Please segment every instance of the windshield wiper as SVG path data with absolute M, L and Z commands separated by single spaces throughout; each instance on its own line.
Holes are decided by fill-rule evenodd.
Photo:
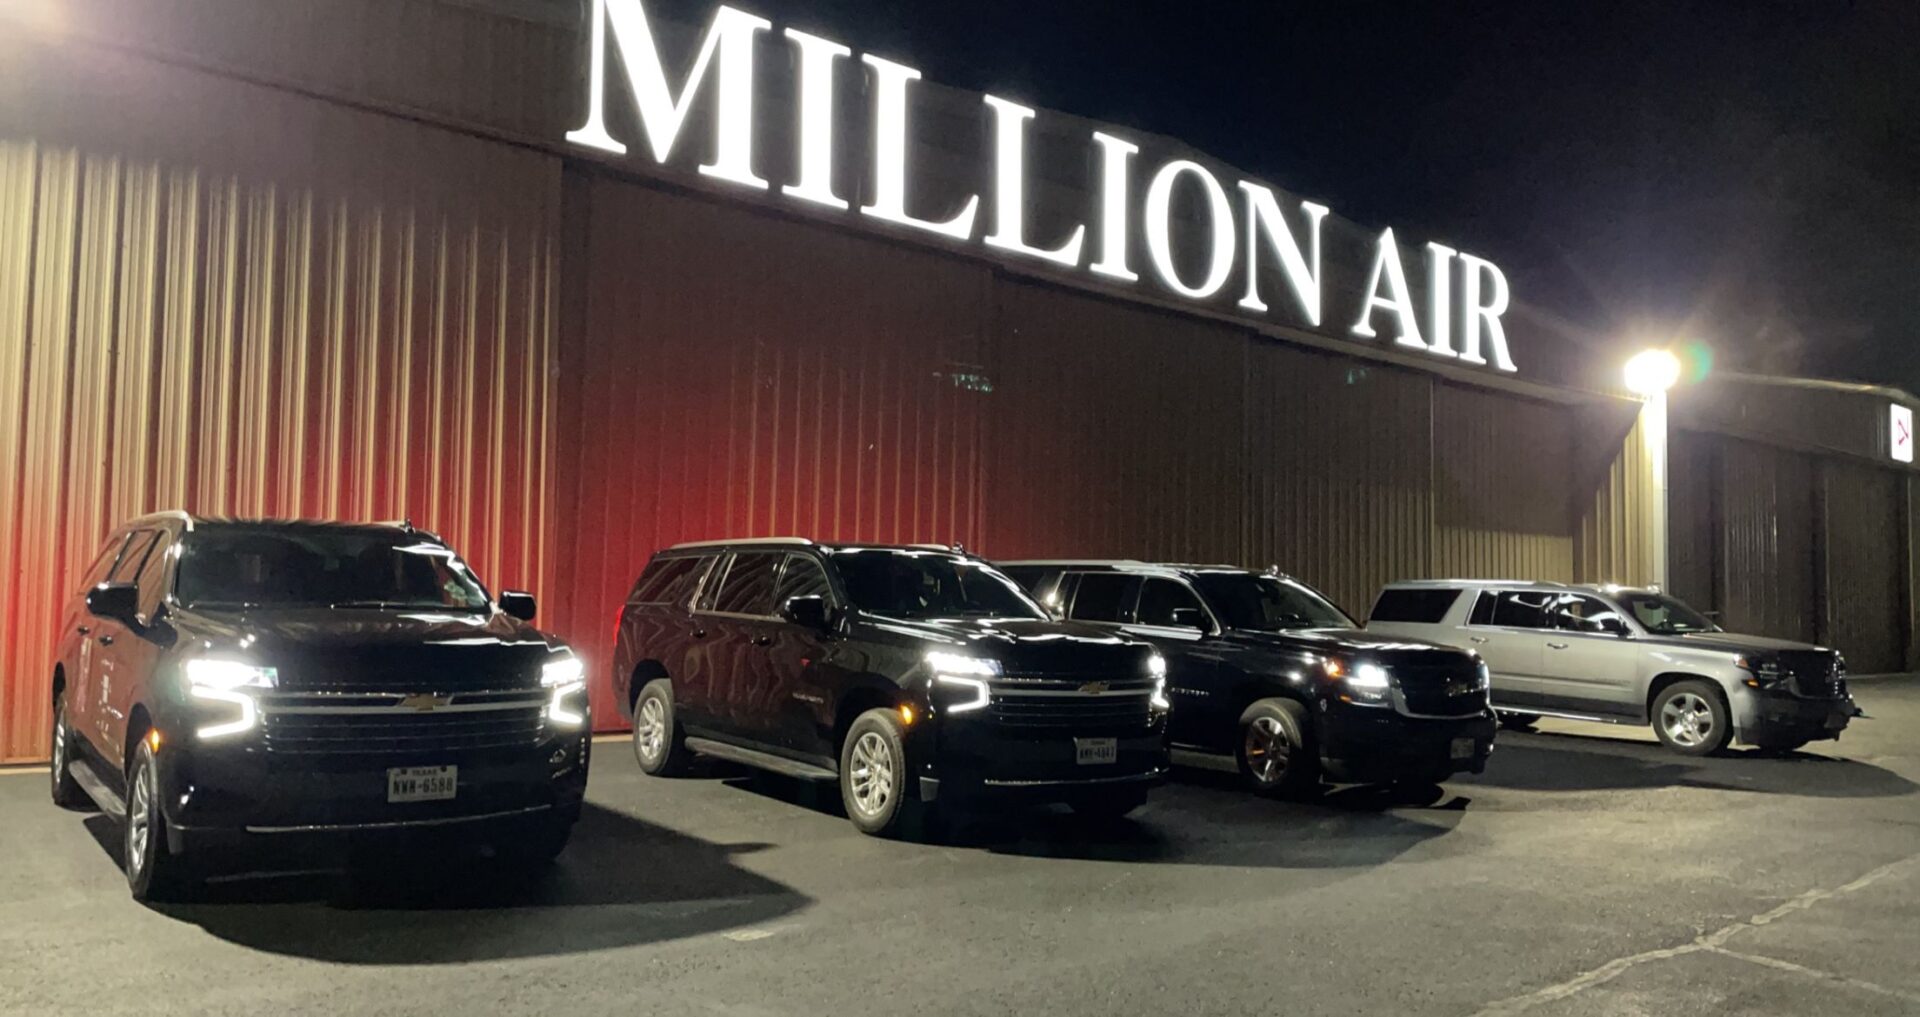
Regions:
M 452 610 L 457 608 L 445 604 L 417 601 L 353 600 L 330 603 L 329 609 L 419 609 Z

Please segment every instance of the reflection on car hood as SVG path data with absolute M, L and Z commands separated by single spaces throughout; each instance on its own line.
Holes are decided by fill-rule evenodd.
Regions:
M 515 687 L 538 681 L 541 667 L 557 643 L 527 624 L 504 614 L 465 614 L 450 612 L 346 609 L 247 610 L 230 611 L 180 611 L 173 620 L 185 643 L 197 643 L 211 652 L 230 653 L 277 670 L 282 687 L 371 687 L 417 689 Z
M 1093 627 L 1045 619 L 974 618 L 907 620 L 866 615 L 867 623 L 883 631 L 927 641 L 928 648 L 998 660 L 1007 674 L 1049 674 L 1112 673 L 1145 669 L 1147 657 L 1153 652 L 1148 644 Z
M 1651 635 L 1645 642 L 1660 645 L 1739 653 L 1800 652 L 1829 652 L 1826 648 L 1807 643 L 1761 636 L 1726 632 L 1708 632 L 1673 635 Z
M 1468 655 L 1466 651 L 1435 642 L 1357 629 L 1323 628 L 1270 631 L 1228 629 L 1221 637 L 1229 641 L 1252 647 L 1299 650 L 1324 654 L 1354 653 L 1387 663 L 1411 664 L 1428 663 L 1436 665 Z

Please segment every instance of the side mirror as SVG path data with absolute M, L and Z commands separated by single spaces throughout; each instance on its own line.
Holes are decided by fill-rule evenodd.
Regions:
M 537 603 L 535 597 L 529 593 L 518 591 L 503 591 L 498 598 L 499 609 L 504 613 L 519 620 L 530 622 L 535 619 L 537 612 Z
M 137 625 L 138 601 L 139 597 L 136 585 L 131 583 L 100 583 L 86 594 L 86 607 L 92 615 L 105 619 L 116 620 L 128 625 Z
M 1174 608 L 1171 613 L 1171 621 L 1174 627 L 1190 628 L 1203 632 L 1207 631 L 1209 626 L 1204 612 L 1197 608 Z
M 830 611 L 826 598 L 816 595 L 790 597 L 782 604 L 780 612 L 783 618 L 794 624 L 811 629 L 824 630 L 830 627 Z

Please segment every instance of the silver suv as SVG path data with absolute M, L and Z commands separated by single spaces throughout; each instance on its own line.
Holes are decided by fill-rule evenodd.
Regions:
M 1542 715 L 1617 723 L 1649 724 L 1665 746 L 1688 755 L 1714 754 L 1734 740 L 1772 751 L 1789 751 L 1815 740 L 1836 738 L 1859 712 L 1847 690 L 1845 661 L 1833 650 L 1785 640 L 1727 633 L 1685 603 L 1652 588 L 1467 580 L 1399 582 L 1382 589 L 1366 627 L 1370 630 L 1448 643 L 1480 653 L 1492 673 L 1492 701 L 1507 726 L 1525 728 Z

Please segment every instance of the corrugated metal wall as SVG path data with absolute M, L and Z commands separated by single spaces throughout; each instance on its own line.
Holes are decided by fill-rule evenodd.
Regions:
M 1815 568 L 1815 479 L 1812 465 L 1805 455 L 1743 441 L 1720 438 L 1718 492 L 1723 530 L 1720 559 L 1723 625 L 1730 630 L 1812 641 L 1819 636 L 1815 610 L 1817 583 Z
M 1677 596 L 1701 610 L 1720 611 L 1724 599 L 1719 562 L 1723 537 L 1719 522 L 1718 489 L 1721 476 L 1715 437 L 1692 431 L 1674 431 L 1669 438 L 1669 589 Z
M 1826 510 L 1827 641 L 1844 651 L 1851 669 L 1861 673 L 1883 673 L 1904 669 L 1907 626 L 1903 569 L 1889 568 L 1888 562 L 1904 560 L 1902 501 L 1906 479 L 1895 471 L 1839 461 L 1824 463 Z
M 1472 578 L 1489 577 L 1570 581 L 1574 578 L 1572 465 L 1574 452 L 1571 413 L 1568 408 L 1522 400 L 1448 384 L 1436 384 L 1434 411 L 1434 572 L 1441 575 Z
M 1644 523 L 1657 509 L 1653 458 L 1648 447 L 1648 429 L 1635 406 L 1599 405 L 1576 412 L 1574 493 L 1577 500 L 1577 518 L 1575 576 L 1579 581 L 1636 585 L 1651 582 L 1657 573 L 1655 558 L 1657 550 Z M 1674 558 L 1673 546 L 1681 540 L 1679 531 L 1693 524 L 1675 512 L 1669 519 L 1669 558 Z M 1668 463 L 1670 490 L 1682 466 L 1672 460 L 1670 448 Z
M 131 60 L 70 72 L 55 58 L 0 44 L 14 74 L 0 125 L 0 499 L 0 719 L 0 759 L 44 755 L 51 654 L 60 607 L 108 527 L 127 517 L 162 507 L 214 513 L 413 519 L 446 534 L 496 586 L 541 587 L 550 486 L 543 451 L 548 443 L 557 162 L 444 133 Z

